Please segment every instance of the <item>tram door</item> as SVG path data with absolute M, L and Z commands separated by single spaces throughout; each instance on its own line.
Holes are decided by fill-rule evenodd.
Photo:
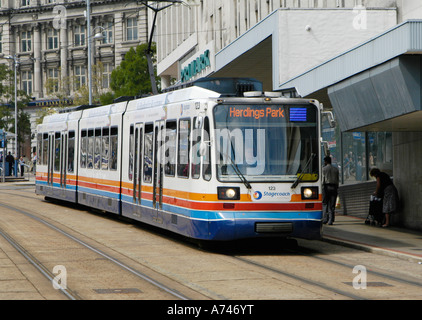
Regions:
M 164 121 L 156 121 L 154 131 L 155 131 L 154 138 L 154 163 L 153 186 L 153 206 L 157 211 L 157 222 L 163 221 L 159 217 L 158 211 L 162 209 L 163 189 L 163 177 L 164 161 L 165 153 L 163 149 L 163 146 L 165 139 Z
M 47 166 L 48 171 L 47 176 L 47 183 L 49 186 L 53 186 L 54 172 L 53 168 L 54 168 L 55 148 L 55 133 L 51 131 L 48 135 L 48 150 L 47 155 L 48 153 Z
M 133 144 L 134 142 L 134 155 L 133 159 L 134 163 L 133 189 L 133 203 L 140 205 L 141 203 L 141 196 L 142 174 L 142 150 L 143 132 L 143 128 L 142 124 L 136 124 L 134 130 L 134 139 Z
M 60 164 L 59 168 L 60 172 L 60 187 L 62 188 L 66 188 L 67 170 L 67 164 L 68 154 L 67 156 L 68 148 L 68 133 L 64 131 L 61 133 L 60 146 Z
M 49 133 L 48 148 L 49 146 L 48 157 L 48 175 L 47 179 L 48 185 L 53 186 L 54 180 L 54 173 L 57 173 L 59 176 L 59 183 L 61 188 L 66 188 L 66 178 L 67 156 L 68 133 L 64 131 L 62 132 L 55 132 Z

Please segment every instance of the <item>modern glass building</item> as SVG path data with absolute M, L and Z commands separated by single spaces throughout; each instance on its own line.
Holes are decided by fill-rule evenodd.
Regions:
M 418 0 L 272 1 L 221 1 L 208 1 L 191 1 L 191 7 L 175 7 L 162 14 L 157 21 L 158 28 L 157 45 L 159 51 L 158 68 L 163 87 L 182 80 L 183 70 L 207 51 L 209 56 L 209 65 L 190 76 L 189 80 L 204 76 L 223 77 L 253 77 L 263 82 L 265 90 L 281 91 L 286 96 L 299 96 L 317 99 L 324 104 L 324 109 L 334 113 L 338 126 L 333 129 L 328 124 L 323 127 L 323 138 L 327 141 L 336 164 L 340 167 L 342 176 L 340 213 L 366 216 L 370 197 L 376 185 L 369 175 L 369 169 L 376 167 L 390 174 L 399 190 L 402 206 L 399 214 L 395 216 L 395 222 L 410 228 L 422 230 L 422 171 L 418 162 L 422 157 L 422 94 L 421 89 L 422 19 L 422 3 Z M 177 13 L 190 12 L 190 20 L 178 20 L 171 25 L 175 33 L 168 32 L 168 20 Z

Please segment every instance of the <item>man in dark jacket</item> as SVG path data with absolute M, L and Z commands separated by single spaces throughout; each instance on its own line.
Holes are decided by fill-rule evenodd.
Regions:
M 323 186 L 323 212 L 324 210 L 323 223 L 325 224 L 333 225 L 335 218 L 335 209 L 338 192 L 339 180 L 339 169 L 331 165 L 331 157 L 327 155 L 324 159 L 324 166 L 322 170 L 323 176 L 322 180 Z
M 14 159 L 13 154 L 12 156 L 10 151 L 6 157 L 6 161 L 9 165 L 9 170 L 6 175 L 8 176 L 12 175 L 12 170 L 14 163 Z

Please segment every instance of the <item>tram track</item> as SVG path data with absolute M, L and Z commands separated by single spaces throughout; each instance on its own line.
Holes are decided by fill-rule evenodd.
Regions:
M 384 279 L 411 285 L 417 287 L 422 288 L 422 279 L 418 281 L 415 279 L 411 279 L 408 277 L 399 276 L 378 270 L 376 267 L 372 267 L 366 271 L 371 275 L 386 278 Z M 297 253 L 307 257 L 309 256 L 313 259 L 330 263 L 343 267 L 349 268 L 350 270 L 357 266 L 348 262 L 330 259 L 319 256 L 310 255 L 312 251 L 308 249 L 304 248 L 300 248 Z
M 36 258 L 32 255 L 24 248 L 14 239 L 1 228 L 0 229 L 0 235 L 14 248 L 34 267 L 48 280 L 53 283 L 55 275 L 48 269 Z M 59 290 L 70 300 L 82 300 L 78 295 L 67 288 L 59 287 Z
M 339 289 L 339 286 L 331 286 L 326 284 L 321 281 L 316 281 L 308 277 L 281 269 L 275 266 L 281 264 L 273 262 L 271 265 L 266 265 L 262 263 L 243 257 L 236 256 L 235 259 L 243 262 L 272 272 L 291 279 L 296 280 L 311 286 L 331 292 L 337 296 L 343 296 L 343 297 L 355 300 L 370 300 L 373 298 L 358 294 L 357 290 L 353 289 L 356 293 L 350 290 L 345 290 Z M 377 277 L 378 281 L 369 281 L 368 286 L 390 287 L 394 287 L 396 283 L 401 283 L 407 286 L 412 286 L 419 289 L 422 287 L 422 283 L 378 271 L 371 270 L 367 270 L 368 274 L 368 278 L 372 278 Z M 318 257 L 310 257 L 310 258 L 346 268 L 353 270 L 354 266 L 331 260 Z M 353 282 L 352 283 L 352 278 L 348 281 L 341 281 L 344 285 L 348 284 L 348 286 L 351 290 Z
M 350 290 L 353 285 L 353 278 L 356 274 L 352 275 L 352 271 L 357 265 L 342 260 L 338 258 L 326 258 L 319 255 L 320 253 L 310 249 L 298 246 L 296 249 L 287 249 L 286 251 L 295 256 L 302 257 L 302 263 L 309 265 L 328 264 L 325 270 L 336 269 L 342 269 L 350 272 L 350 278 L 346 282 L 347 277 L 337 281 L 337 284 L 343 284 L 345 289 L 340 289 L 340 285 L 329 285 L 330 281 L 323 282 L 324 276 L 317 280 L 311 277 L 313 271 L 309 270 L 301 273 L 297 264 L 289 267 L 289 263 L 282 257 L 275 255 L 271 256 L 263 255 L 253 256 L 255 255 L 235 255 L 230 256 L 234 259 L 245 263 L 306 284 L 353 300 L 369 300 L 373 299 L 370 295 L 366 295 L 356 289 Z M 405 287 L 412 287 L 416 291 L 422 289 L 422 280 L 418 279 L 414 277 L 394 275 L 390 273 L 373 266 L 369 266 L 365 271 L 367 272 L 367 285 L 372 287 L 391 288 L 401 285 Z M 258 259 L 266 261 L 267 262 L 257 261 Z M 315 263 L 310 262 L 310 260 L 315 261 Z
M 102 219 L 97 215 L 74 210 L 70 207 L 42 201 L 42 209 L 32 210 L 18 204 L 20 198 L 25 196 L 24 192 L 15 194 L 11 192 L 7 203 L 0 206 L 8 210 L 13 210 L 39 223 L 43 220 L 54 228 L 62 230 L 70 235 L 69 239 L 80 245 L 79 240 L 92 247 L 101 260 L 108 260 L 108 256 L 114 258 L 116 266 L 121 262 L 127 265 L 126 257 L 158 274 L 191 290 L 197 294 L 192 296 L 186 293 L 179 297 L 170 299 L 247 299 L 251 298 L 276 299 L 292 299 L 290 294 L 294 291 L 293 299 L 341 299 L 366 300 L 402 297 L 411 298 L 414 291 L 417 297 L 422 285 L 422 278 L 412 277 L 411 273 L 400 274 L 391 269 L 376 268 L 376 262 L 368 265 L 368 281 L 370 286 L 368 290 L 355 290 L 352 285 L 354 275 L 351 270 L 359 260 L 354 260 L 354 256 L 362 257 L 366 262 L 379 256 L 326 243 L 303 241 L 299 247 L 281 249 L 278 245 L 268 248 L 257 245 L 218 250 L 204 250 L 170 235 L 157 231 L 139 229 L 117 219 Z M 147 242 L 157 244 L 155 253 L 144 248 L 113 246 L 113 237 L 97 238 L 105 233 L 97 233 L 76 223 L 82 216 L 84 220 L 97 224 L 99 228 L 107 220 L 107 228 L 119 228 L 119 234 L 128 239 L 133 239 L 126 234 L 135 228 L 134 236 L 138 241 L 146 236 L 153 238 Z M 350 258 L 347 254 L 335 255 L 339 247 L 342 252 L 350 252 Z M 328 256 L 325 248 L 320 250 L 321 245 L 332 248 Z M 45 208 L 53 208 L 51 213 L 44 214 Z M 33 195 L 33 201 L 41 201 L 40 197 Z M 259 285 L 263 283 L 262 287 L 254 288 L 254 283 Z M 223 274 L 219 275 L 219 270 L 228 270 Z M 61 208 L 57 216 L 53 212 Z M 130 268 L 137 270 L 130 262 Z M 244 292 L 239 291 L 238 287 L 242 287 Z
M 291 279 L 296 280 L 301 282 L 333 293 L 336 295 L 341 295 L 341 296 L 355 300 L 366 300 L 359 296 L 340 289 L 331 287 L 324 284 L 318 281 L 311 280 L 311 279 L 296 275 L 290 272 L 284 271 L 274 267 L 264 265 L 255 261 L 250 260 L 243 257 L 233 257 L 236 259 L 245 263 L 264 269 Z
M 185 300 L 190 300 L 190 298 L 178 291 L 154 279 L 145 273 L 138 270 L 121 261 L 121 259 L 104 252 L 104 251 L 82 240 L 78 237 L 73 235 L 50 222 L 26 210 L 13 206 L 0 203 L 0 207 L 4 210 L 5 209 L 18 213 L 37 222 L 67 238 L 95 254 L 101 257 L 100 259 L 110 262 L 139 279 L 148 283 L 162 292 L 166 293 L 165 297 L 172 299 Z M 49 281 L 53 281 L 55 275 L 51 272 L 49 267 L 38 258 L 18 240 L 17 240 L 2 228 L 0 226 L 0 235 L 10 244 L 32 265 Z M 75 300 L 83 300 L 84 298 L 74 290 L 67 288 L 60 288 L 60 290 L 68 299 Z

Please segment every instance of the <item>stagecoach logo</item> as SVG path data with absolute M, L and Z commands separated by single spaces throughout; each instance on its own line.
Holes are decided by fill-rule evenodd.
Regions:
M 262 193 L 260 191 L 256 191 L 253 195 L 253 196 L 255 200 L 260 200 L 262 197 Z
M 291 197 L 291 193 L 290 192 L 262 191 L 264 192 L 259 191 L 255 191 L 253 195 L 253 200 L 255 201 L 259 201 L 259 200 L 272 202 L 283 201 L 290 201 Z

